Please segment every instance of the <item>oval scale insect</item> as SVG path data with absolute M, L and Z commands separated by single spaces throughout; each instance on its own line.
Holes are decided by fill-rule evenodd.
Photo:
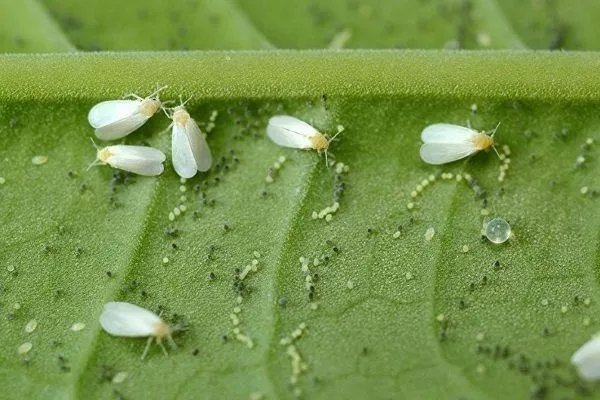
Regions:
M 494 146 L 494 135 L 500 124 L 500 122 L 489 136 L 485 131 L 480 132 L 473 129 L 457 125 L 447 124 L 435 124 L 427 126 L 421 133 L 421 138 L 423 143 L 420 149 L 420 156 L 427 164 L 438 165 L 448 163 L 467 157 L 481 150 L 492 148 L 497 152 Z
M 172 120 L 172 153 L 173 165 L 178 175 L 183 178 L 191 178 L 199 171 L 203 172 L 209 170 L 212 164 L 212 157 L 210 149 L 200 129 L 197 124 L 184 107 L 186 101 L 179 106 L 172 109 L 169 116 Z
M 126 136 L 140 127 L 161 108 L 162 104 L 159 98 L 159 92 L 168 87 L 166 86 L 159 88 L 144 99 L 134 94 L 128 95 L 136 99 L 111 100 L 101 102 L 92 107 L 88 114 L 88 120 L 91 126 L 95 129 L 95 133 L 98 138 L 102 140 L 112 140 L 121 138 Z
M 109 164 L 111 167 L 127 171 L 144 176 L 156 176 L 161 174 L 164 170 L 163 162 L 167 159 L 165 155 L 162 151 L 151 147 L 143 146 L 119 145 L 115 145 L 102 148 L 97 148 L 97 158 L 87 169 L 99 164 L 104 165 Z
M 291 116 L 285 115 L 276 115 L 269 119 L 267 127 L 267 134 L 272 141 L 278 145 L 291 148 L 308 149 L 313 149 L 320 153 L 324 151 L 327 159 L 327 153 L 329 146 L 334 139 L 343 131 L 343 127 L 338 127 L 338 132 L 330 139 L 329 139 L 308 123 Z
M 141 358 L 144 359 L 153 340 L 160 346 L 167 357 L 168 353 L 162 342 L 166 338 L 173 348 L 178 348 L 172 338 L 172 328 L 157 315 L 150 311 L 136 305 L 124 302 L 110 302 L 105 304 L 103 312 L 99 319 L 100 324 L 105 331 L 114 336 L 129 337 L 148 337 L 148 341 Z

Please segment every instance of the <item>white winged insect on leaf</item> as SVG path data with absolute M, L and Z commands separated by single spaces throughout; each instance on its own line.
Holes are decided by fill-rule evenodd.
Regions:
M 598 334 L 581 346 L 571 357 L 571 362 L 576 368 L 580 376 L 586 380 L 591 381 L 596 381 L 600 380 L 600 338 Z
M 212 157 L 210 149 L 203 134 L 195 121 L 186 110 L 184 107 L 188 100 L 179 106 L 170 109 L 168 115 L 173 120 L 169 128 L 172 128 L 172 160 L 175 170 L 180 177 L 185 178 L 192 178 L 198 171 L 205 172 L 212 166 Z
M 91 126 L 95 129 L 95 133 L 98 138 L 102 140 L 112 140 L 121 138 L 126 136 L 140 127 L 161 108 L 162 103 L 159 98 L 159 92 L 168 87 L 164 86 L 157 89 L 156 91 L 145 98 L 142 98 L 134 94 L 129 95 L 135 99 L 110 100 L 101 102 L 93 106 L 88 114 L 88 120 Z
M 144 176 L 156 176 L 162 174 L 164 167 L 163 163 L 166 159 L 165 154 L 161 151 L 151 147 L 143 146 L 121 145 L 115 145 L 102 148 L 96 147 L 97 152 L 96 159 L 88 168 L 97 165 L 109 165 L 114 168 L 120 169 Z
M 324 151 L 326 156 L 326 164 L 327 162 L 327 154 L 330 143 L 345 129 L 340 125 L 336 134 L 330 140 L 315 128 L 309 124 L 301 120 L 291 116 L 285 115 L 276 115 L 269 119 L 267 127 L 267 134 L 272 141 L 278 145 L 285 147 L 304 149 L 313 149 L 320 153 Z
M 147 343 L 141 358 L 144 359 L 153 340 L 155 340 L 161 348 L 166 356 L 168 356 L 167 351 L 162 342 L 165 338 L 173 348 L 178 348 L 172 338 L 173 329 L 156 314 L 148 310 L 133 304 L 122 302 L 110 302 L 104 305 L 104 309 L 99 319 L 100 324 L 105 331 L 114 336 L 125 337 L 148 337 Z
M 429 164 L 438 165 L 452 162 L 469 156 L 477 152 L 492 147 L 495 151 L 494 142 L 494 135 L 500 124 L 488 135 L 486 131 L 479 131 L 469 128 L 457 125 L 440 123 L 427 126 L 421 133 L 421 138 L 423 143 L 420 149 L 420 155 L 423 161 Z

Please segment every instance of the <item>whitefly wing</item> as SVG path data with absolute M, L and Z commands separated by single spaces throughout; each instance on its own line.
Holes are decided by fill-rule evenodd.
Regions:
M 197 169 L 203 172 L 208 170 L 212 165 L 212 157 L 210 149 L 200 129 L 194 120 L 191 117 L 187 122 L 185 128 L 189 142 L 196 164 Z
M 423 161 L 429 164 L 436 165 L 444 164 L 458 160 L 468 156 L 477 151 L 471 142 L 465 142 L 463 143 L 423 143 L 420 149 L 420 155 Z
M 96 129 L 96 136 L 102 140 L 112 140 L 124 137 L 140 127 L 150 118 L 139 113 L 140 100 L 113 100 L 102 102 L 95 105 L 90 111 L 88 115 L 88 120 L 91 126 Z
M 267 127 L 267 134 L 273 142 L 281 146 L 288 147 L 306 149 L 312 148 L 311 137 L 319 132 L 309 124 L 294 117 L 283 115 L 270 117 Z
M 190 178 L 194 176 L 198 169 L 188 136 L 186 133 L 186 127 L 176 123 L 172 127 L 172 160 L 174 168 L 179 176 L 185 178 Z
M 149 147 L 141 146 L 115 145 L 109 147 L 111 154 L 108 163 L 115 168 L 122 169 L 139 175 L 148 176 L 154 176 L 162 174 L 164 168 L 163 163 L 166 157 L 160 150 Z
M 462 143 L 471 142 L 477 131 L 469 128 L 457 125 L 440 123 L 442 124 L 433 124 L 425 127 L 421 134 L 421 138 L 424 143 Z
M 165 154 L 161 151 L 155 148 L 146 146 L 120 145 L 109 146 L 110 153 L 114 155 L 125 155 L 129 157 L 143 159 L 151 161 L 165 162 L 166 158 Z
M 112 167 L 128 171 L 143 176 L 156 176 L 162 174 L 164 171 L 164 165 L 159 161 L 134 158 L 123 155 L 110 157 L 109 163 Z
M 579 373 L 583 378 L 590 380 L 600 380 L 600 338 L 593 338 L 580 347 L 571 357 L 571 363 L 576 366 Z
M 157 315 L 150 311 L 130 303 L 120 302 L 109 302 L 104 307 L 103 313 L 101 315 L 99 321 L 103 329 L 112 335 L 130 337 L 145 337 L 154 335 L 154 327 L 162 321 Z

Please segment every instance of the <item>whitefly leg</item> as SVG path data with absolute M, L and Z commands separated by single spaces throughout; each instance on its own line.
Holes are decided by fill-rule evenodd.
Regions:
M 144 350 L 142 355 L 141 357 L 142 361 L 146 356 L 149 350 L 151 344 L 153 340 L 153 338 L 152 336 L 148 338 L 147 343 Z

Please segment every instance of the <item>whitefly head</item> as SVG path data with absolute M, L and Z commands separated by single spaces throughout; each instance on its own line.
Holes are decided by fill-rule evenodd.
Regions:
M 100 149 L 97 149 L 96 162 L 98 162 L 102 164 L 107 164 L 113 155 L 110 150 L 110 146 L 105 147 Z
M 190 119 L 190 115 L 184 107 L 183 105 L 174 108 L 172 112 L 172 118 L 173 122 L 180 125 L 185 126 Z
M 161 91 L 167 88 L 167 86 L 157 88 L 157 90 L 141 101 L 139 108 L 140 113 L 148 118 L 152 116 L 161 108 L 162 104 L 160 100 L 159 95 Z

